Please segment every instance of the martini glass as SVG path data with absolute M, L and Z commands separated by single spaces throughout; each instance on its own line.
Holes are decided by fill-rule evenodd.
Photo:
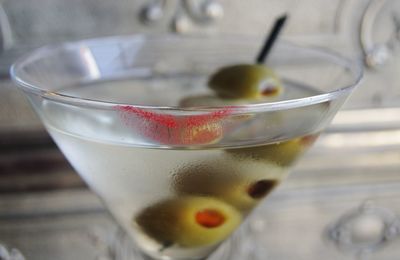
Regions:
M 283 88 L 275 95 L 257 101 L 245 100 L 225 100 L 217 97 L 207 85 L 207 80 L 212 73 L 227 65 L 252 62 L 260 39 L 244 39 L 236 37 L 212 38 L 181 36 L 154 36 L 137 35 L 89 40 L 44 47 L 15 62 L 11 70 L 12 78 L 23 91 L 40 117 L 49 133 L 75 169 L 104 202 L 115 219 L 132 240 L 144 259 L 169 259 L 174 260 L 207 259 L 216 248 L 233 233 L 258 204 L 287 176 L 288 169 L 307 149 L 331 120 L 360 80 L 362 72 L 358 64 L 332 53 L 316 49 L 309 49 L 279 42 L 270 54 L 267 65 L 277 72 L 283 83 Z M 233 254 L 224 254 L 230 260 Z

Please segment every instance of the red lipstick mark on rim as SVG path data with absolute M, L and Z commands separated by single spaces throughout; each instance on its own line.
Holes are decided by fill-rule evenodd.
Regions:
M 221 120 L 231 114 L 231 108 L 228 107 L 220 110 L 205 114 L 185 116 L 179 116 L 168 114 L 157 113 L 152 111 L 132 106 L 124 105 L 126 106 L 116 106 L 116 109 L 121 112 L 121 117 L 125 124 L 133 129 L 143 136 L 149 138 L 153 141 L 159 142 L 163 144 L 178 145 L 184 145 L 207 144 L 215 142 L 221 138 L 223 134 L 222 124 Z
M 165 115 L 159 114 L 135 107 L 125 105 L 127 106 L 117 106 L 117 109 L 123 112 L 130 113 L 132 113 L 144 119 L 161 124 L 162 125 L 172 128 L 177 127 L 177 122 L 175 118 L 173 116 L 169 115 Z

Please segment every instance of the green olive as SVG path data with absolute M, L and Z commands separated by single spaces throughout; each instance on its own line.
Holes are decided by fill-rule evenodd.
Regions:
M 261 161 L 277 163 L 275 164 L 286 167 L 292 165 L 298 158 L 301 154 L 305 152 L 307 148 L 309 148 L 316 139 L 317 135 L 304 136 L 306 137 L 297 138 L 287 141 L 278 143 L 265 145 L 254 147 L 242 148 L 228 149 L 225 151 L 232 154 L 242 158 L 246 157 Z
M 221 242 L 229 236 L 240 224 L 242 220 L 241 214 L 234 208 L 225 202 L 212 198 L 197 196 L 182 196 L 182 197 L 165 200 L 158 203 L 145 209 L 136 216 L 135 221 L 147 235 L 164 244 L 175 244 L 184 247 L 195 247 L 211 245 Z
M 206 162 L 202 164 L 194 165 L 181 169 L 175 174 L 175 178 L 172 184 L 172 189 L 179 195 L 195 195 L 215 197 L 228 203 L 236 208 L 244 214 L 248 213 L 265 197 L 273 190 L 286 175 L 286 171 L 281 167 L 279 167 L 274 164 L 268 164 L 252 161 L 239 160 L 235 161 L 232 160 L 227 164 L 215 162 Z
M 210 77 L 208 84 L 210 88 L 214 90 L 218 96 L 222 98 L 241 99 L 260 99 L 264 97 L 269 97 L 278 96 L 282 91 L 282 85 L 280 81 L 273 71 L 273 70 L 263 65 L 253 64 L 242 64 L 222 68 Z

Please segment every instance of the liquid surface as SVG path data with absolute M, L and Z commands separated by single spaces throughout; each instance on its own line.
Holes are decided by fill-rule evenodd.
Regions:
M 300 128 L 287 130 L 291 137 L 278 141 L 263 139 L 251 147 L 238 145 L 227 148 L 212 148 L 181 149 L 167 143 L 171 148 L 158 149 L 167 141 L 171 142 L 171 135 L 188 135 L 173 141 L 183 145 L 196 144 L 200 142 L 217 142 L 232 133 L 229 124 L 219 125 L 221 118 L 206 121 L 189 129 L 189 133 L 180 125 L 168 132 L 170 139 L 162 140 L 156 138 L 159 134 L 160 126 L 165 120 L 157 114 L 150 116 L 142 111 L 126 109 L 135 113 L 135 124 L 124 122 L 130 116 L 117 111 L 96 111 L 88 109 L 75 110 L 72 106 L 55 104 L 45 100 L 42 105 L 44 110 L 43 117 L 50 134 L 71 163 L 89 185 L 104 201 L 114 216 L 143 251 L 155 258 L 170 257 L 174 259 L 203 259 L 231 234 L 258 203 L 264 198 L 286 177 L 288 169 L 297 159 L 315 140 L 316 134 L 304 134 L 304 130 Z M 111 96 L 112 101 L 160 105 L 157 94 L 163 93 L 163 105 L 178 105 L 184 97 L 207 94 L 204 88 L 199 89 L 183 84 L 181 90 L 174 82 L 166 81 L 164 85 L 153 82 L 149 88 L 140 88 L 141 82 L 126 82 L 122 81 L 97 85 L 65 89 L 64 93 L 84 97 L 99 99 Z M 250 136 L 258 137 L 258 131 L 265 132 L 262 118 L 247 116 L 239 120 L 240 124 L 250 122 L 251 128 L 235 128 L 235 134 L 245 140 Z M 286 96 L 307 96 L 310 90 L 290 87 L 284 90 Z M 290 117 L 281 117 L 273 122 L 280 122 L 275 130 L 269 125 L 272 132 L 283 128 L 285 121 L 299 113 L 293 110 Z M 143 129 L 157 131 L 151 134 L 136 128 L 139 123 L 147 120 L 146 126 L 157 127 Z
M 253 146 L 284 141 L 313 133 L 320 132 L 333 115 L 332 110 L 335 104 L 331 101 L 290 109 L 267 112 L 232 114 L 228 107 L 240 104 L 248 104 L 249 100 L 222 100 L 212 95 L 209 89 L 203 85 L 206 81 L 201 77 L 192 78 L 193 84 L 189 84 L 189 76 L 182 76 L 175 80 L 169 79 L 164 83 L 162 78 L 147 81 L 145 80 L 106 82 L 96 84 L 80 86 L 74 86 L 61 90 L 63 94 L 98 100 L 106 100 L 119 103 L 110 110 L 91 109 L 52 102 L 48 100 L 43 101 L 41 109 L 45 121 L 53 127 L 65 132 L 84 139 L 124 146 L 176 149 L 196 149 Z M 125 104 L 140 104 L 163 106 L 186 106 L 195 107 L 209 105 L 222 107 L 216 111 L 199 115 L 195 113 L 188 113 L 184 116 L 176 114 L 166 115 L 164 111 L 151 111 Z M 294 98 L 306 97 L 317 94 L 315 90 L 303 86 L 286 83 L 281 95 L 253 102 L 272 102 Z
M 180 106 L 181 101 L 192 96 L 213 95 L 214 93 L 207 85 L 207 78 L 203 76 L 187 75 L 183 75 L 177 76 L 166 76 L 152 77 L 150 81 L 148 78 L 130 80 L 108 81 L 104 81 L 93 84 L 73 86 L 59 90 L 61 94 L 76 96 L 83 98 L 110 102 L 152 106 Z M 285 89 L 290 88 L 290 91 L 285 91 L 279 96 L 268 98 L 254 102 L 268 102 L 292 99 L 305 97 L 319 93 L 315 90 L 308 87 L 293 83 L 285 82 Z

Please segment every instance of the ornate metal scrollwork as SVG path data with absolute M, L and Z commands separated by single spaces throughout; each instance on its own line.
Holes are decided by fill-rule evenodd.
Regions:
M 0 52 L 3 50 L 10 48 L 13 44 L 13 39 L 12 35 L 11 28 L 8 18 L 2 6 L 1 0 L 0 2 Z
M 224 12 L 223 8 L 219 1 L 215 0 L 156 0 L 144 6 L 141 12 L 141 21 L 146 24 L 154 24 L 164 22 L 169 22 L 173 31 L 180 33 L 184 33 L 189 31 L 192 24 L 205 25 L 211 24 L 223 16 Z
M 380 249 L 400 236 L 400 221 L 397 215 L 389 209 L 375 206 L 372 201 L 367 201 L 360 206 L 360 207 L 349 212 L 344 215 L 332 226 L 328 230 L 328 236 L 337 246 L 340 250 L 351 252 L 361 257 L 365 256 L 375 251 Z
M 370 0 L 362 19 L 360 35 L 360 41 L 364 54 L 364 60 L 366 65 L 371 68 L 379 67 L 385 64 L 392 55 L 395 49 L 400 43 L 400 1 L 394 0 Z M 376 31 L 386 32 L 378 38 L 373 32 L 378 32 Z

